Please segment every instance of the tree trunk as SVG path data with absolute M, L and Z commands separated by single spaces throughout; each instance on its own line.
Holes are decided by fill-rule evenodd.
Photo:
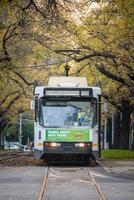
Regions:
M 4 119 L 0 121 L 0 150 L 2 147 L 2 132 L 6 126 L 7 125 L 7 121 L 5 121 Z
M 2 133 L 0 131 L 0 150 L 2 147 Z
M 134 151 L 134 130 L 133 133 L 132 144 L 130 148 L 131 151 Z
M 119 149 L 120 147 L 120 114 L 118 111 L 115 115 L 115 117 L 114 121 L 115 119 L 114 124 L 114 138 L 113 145 L 113 149 Z
M 129 149 L 129 138 L 130 130 L 130 126 L 131 118 L 130 120 L 131 111 L 130 107 L 127 103 L 127 101 L 125 105 L 125 103 L 123 103 L 122 110 L 122 117 L 121 122 L 120 137 L 120 149 Z
M 130 139 L 131 139 L 130 144 L 131 144 L 130 149 L 132 151 L 134 151 L 134 110 L 131 114 L 131 119 L 130 132 L 130 136 L 131 134 Z
M 109 149 L 112 149 L 112 121 L 110 117 L 108 119 L 108 125 L 107 136 L 107 140 L 109 145 Z

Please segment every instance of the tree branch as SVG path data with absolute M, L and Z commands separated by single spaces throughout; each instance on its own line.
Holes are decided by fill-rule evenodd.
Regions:
M 2 44 L 5 56 L 2 58 L 0 58 L 0 62 L 5 61 L 10 61 L 11 59 L 7 50 L 7 48 L 6 44 L 9 39 L 15 35 L 17 34 L 13 32 L 16 30 L 17 26 L 16 24 L 11 24 L 7 29 L 3 37 L 3 41 Z
M 31 83 L 26 80 L 23 75 L 22 75 L 18 72 L 16 71 L 12 71 L 22 80 L 29 86 L 33 85 L 34 87 L 34 82 L 31 82 Z
M 98 65 L 96 66 L 100 73 L 104 74 L 106 76 L 111 79 L 121 83 L 125 85 L 126 85 L 126 83 L 125 79 L 124 79 L 121 77 L 117 75 L 112 74 L 108 71 L 106 70 L 103 64 Z
M 16 101 L 20 98 L 20 95 L 18 95 L 14 97 L 9 103 L 6 108 L 1 111 L 0 113 L 0 117 L 2 117 L 5 113 L 9 112 L 8 111 L 15 102 Z
M 102 97 L 105 99 L 115 107 L 121 111 L 121 106 L 113 100 L 112 99 L 111 97 L 104 93 L 103 92 Z
M 3 129 L 7 126 L 8 122 L 6 119 L 2 119 L 0 122 L 0 134 L 2 130 L 5 130 Z
M 74 50 L 68 49 L 64 49 L 62 50 L 61 49 L 53 51 L 56 53 L 65 53 L 70 55 L 71 54 L 78 54 L 82 52 L 78 49 L 72 49 Z
M 80 62 L 84 60 L 89 59 L 93 57 L 100 57 L 109 58 L 113 60 L 113 59 L 118 58 L 113 54 L 105 52 L 95 52 L 90 54 L 89 54 L 79 58 L 74 58 L 75 61 Z
M 10 80 L 11 80 L 17 84 L 20 88 L 22 88 L 23 93 L 25 96 L 25 91 L 23 86 L 19 81 L 14 78 L 11 77 Z
M 15 94 L 19 92 L 20 91 L 17 91 L 10 93 L 6 95 L 4 99 L 0 102 L 0 106 L 4 103 L 5 103 L 8 97 Z
M 1 57 L 0 60 L 0 62 L 4 62 L 5 61 L 10 62 L 11 61 L 11 57 L 9 57 L 9 55 L 5 57 Z
M 123 67 L 124 66 L 131 71 L 134 71 L 133 67 L 125 63 L 122 63 Z

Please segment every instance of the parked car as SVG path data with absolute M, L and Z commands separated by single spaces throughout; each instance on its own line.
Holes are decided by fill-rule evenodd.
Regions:
M 29 151 L 31 150 L 27 147 L 29 146 L 23 145 L 19 145 L 20 149 L 25 152 L 28 151 Z
M 10 149 L 19 149 L 19 146 L 17 145 L 12 145 L 11 144 Z
M 15 144 L 11 144 L 9 147 L 9 145 L 5 145 L 4 148 L 7 149 L 14 149 L 19 150 L 19 146 Z

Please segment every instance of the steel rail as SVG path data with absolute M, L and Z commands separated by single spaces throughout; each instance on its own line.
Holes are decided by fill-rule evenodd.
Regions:
M 15 155 L 21 153 L 23 153 L 23 151 L 20 151 L 16 152 L 8 152 L 4 153 L 6 152 L 0 153 L 0 157 L 2 157 L 8 155 Z
M 100 197 L 100 200 L 106 200 L 106 199 L 101 190 L 98 184 L 95 180 L 93 176 L 87 169 L 88 168 L 84 168 L 85 172 L 88 176 L 90 181 L 92 182 L 96 189 L 96 190 L 98 193 Z
M 47 166 L 47 172 L 45 174 L 42 186 L 39 196 L 38 200 L 45 200 L 45 194 L 48 181 L 49 168 Z
M 84 170 L 90 181 L 90 183 L 92 183 L 94 185 L 97 192 L 100 198 L 98 199 L 102 200 L 106 200 L 106 199 L 101 190 L 98 184 L 95 180 L 93 176 L 87 169 L 88 168 L 83 167 L 85 168 L 81 168 L 79 169 L 84 169 Z M 48 166 L 47 169 L 47 170 L 44 177 L 41 190 L 39 196 L 38 200 L 45 200 L 45 196 L 46 190 L 48 183 L 49 168 Z
M 0 161 L 8 160 L 14 158 L 18 157 L 18 154 L 17 156 L 13 155 L 15 156 L 3 157 L 5 158 L 0 158 Z
M 16 152 L 18 153 L 13 153 L 9 154 L 11 153 L 4 155 L 0 155 L 0 161 L 12 159 L 12 158 L 21 157 L 21 156 L 26 155 L 26 156 L 29 155 L 24 153 L 24 152 Z

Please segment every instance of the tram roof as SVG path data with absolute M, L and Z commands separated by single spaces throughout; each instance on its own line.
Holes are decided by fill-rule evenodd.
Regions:
M 57 76 L 53 77 L 50 77 L 48 84 L 48 86 L 53 86 L 53 87 L 57 86 L 62 87 L 88 87 L 87 81 L 85 77 L 69 77 L 63 76 L 57 77 L 59 76 L 55 77 Z
M 50 77 L 48 84 L 48 86 L 37 86 L 35 89 L 35 90 L 34 94 L 40 96 L 38 97 L 43 97 L 44 95 L 44 89 L 53 89 L 57 90 L 59 87 L 59 90 L 64 89 L 62 88 L 67 89 L 71 89 L 69 90 L 75 89 L 79 90 L 80 88 L 80 90 L 87 89 L 92 89 L 93 93 L 93 97 L 96 98 L 99 96 L 97 95 L 101 95 L 101 88 L 99 87 L 89 87 L 87 83 L 87 81 L 85 77 Z

